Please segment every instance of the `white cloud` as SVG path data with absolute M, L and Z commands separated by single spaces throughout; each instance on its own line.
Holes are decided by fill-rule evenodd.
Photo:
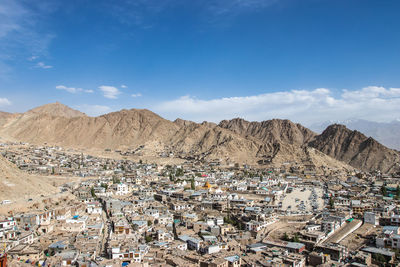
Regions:
M 60 85 L 56 86 L 56 89 L 60 90 L 64 90 L 70 93 L 76 93 L 82 91 L 82 89 L 81 88 L 67 87 L 63 85 Z
M 90 105 L 86 104 L 73 107 L 85 113 L 90 116 L 98 116 L 111 112 L 112 110 L 110 107 L 102 105 Z
M 153 107 L 153 110 L 170 119 L 174 119 L 179 117 L 200 122 L 204 120 L 219 122 L 220 120 L 240 117 L 250 120 L 255 120 L 260 121 L 274 118 L 289 119 L 309 125 L 312 123 L 330 120 L 344 120 L 350 118 L 355 118 L 379 121 L 389 121 L 394 119 L 400 117 L 400 89 L 396 88 L 388 88 L 371 86 L 363 88 L 359 90 L 343 90 L 337 97 L 331 90 L 324 88 L 320 88 L 312 90 L 296 90 L 276 92 L 250 96 L 221 98 L 206 100 L 200 99 L 190 96 L 183 96 L 177 99 L 171 101 L 167 101 Z
M 124 89 L 128 88 L 127 87 L 126 85 L 121 85 L 120 87 Z
M 143 95 L 141 93 L 138 93 L 130 95 L 134 98 L 140 97 Z
M 248 11 L 262 9 L 270 6 L 277 3 L 280 0 L 219 0 L 215 1 L 211 1 L 208 5 L 209 9 L 216 15 L 236 15 L 243 12 Z
M 28 58 L 28 61 L 34 61 L 39 58 L 38 57 L 38 56 L 32 56 Z
M 14 64 L 23 58 L 32 61 L 36 60 L 39 56 L 47 56 L 49 44 L 55 36 L 45 31 L 42 31 L 38 25 L 53 11 L 48 1 L 37 1 L 33 2 L 9 0 L 0 0 L 0 44 L 0 65 L 5 66 L 7 70 L 0 70 L 0 78 L 5 79 L 13 70 Z M 43 63 L 43 65 L 35 65 L 35 67 L 42 68 L 50 68 L 50 66 Z
M 53 66 L 49 65 L 47 65 L 43 62 L 39 62 L 35 65 L 37 68 L 48 69 L 53 68 Z
M 115 87 L 113 86 L 109 86 L 103 85 L 98 88 L 103 92 L 103 96 L 106 98 L 113 99 L 117 99 L 119 94 L 121 94 L 121 92 Z
M 7 106 L 11 105 L 11 101 L 10 101 L 6 98 L 0 98 L 0 106 L 2 107 L 3 106 Z
M 94 91 L 90 89 L 86 90 L 85 90 L 81 88 L 69 87 L 63 85 L 60 85 L 56 86 L 56 89 L 60 90 L 64 90 L 70 93 L 74 93 L 73 94 L 81 92 L 89 93 L 93 93 Z

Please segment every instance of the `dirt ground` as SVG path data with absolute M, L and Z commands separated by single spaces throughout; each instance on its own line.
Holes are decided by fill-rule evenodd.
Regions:
M 291 223 L 280 221 L 277 222 L 272 224 L 265 228 L 263 233 L 265 236 L 263 240 L 276 240 L 280 239 L 284 236 L 284 232 L 285 233 L 290 237 L 304 228 L 304 224 L 302 223 Z
M 340 242 L 340 244 L 346 246 L 349 250 L 353 250 L 353 251 L 357 250 L 364 245 L 369 243 L 371 239 L 371 235 L 373 235 L 381 232 L 383 228 L 379 226 L 375 226 L 371 224 L 363 224 L 363 225 Z
M 49 207 L 64 206 L 70 203 L 75 202 L 75 196 L 68 192 L 64 192 L 62 193 L 58 193 L 53 195 L 41 196 L 33 197 L 31 201 L 27 201 L 24 199 L 18 200 L 10 204 L 6 205 L 0 205 L 0 215 L 8 216 L 14 213 L 23 212 L 27 212 L 37 210 L 42 210 L 46 207 L 51 208 Z

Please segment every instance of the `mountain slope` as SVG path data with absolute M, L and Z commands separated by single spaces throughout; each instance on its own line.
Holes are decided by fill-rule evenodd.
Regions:
M 328 127 L 322 134 L 317 136 L 309 144 L 310 146 L 315 148 L 327 155 L 339 160 L 347 163 L 356 168 L 369 171 L 378 169 L 384 172 L 389 172 L 398 169 L 400 158 L 399 152 L 390 149 L 379 143 L 371 137 L 367 137 L 363 134 L 357 131 L 350 130 L 343 125 L 334 124 Z
M 200 155 L 210 159 L 223 159 L 230 161 L 246 162 L 248 161 L 252 162 L 256 161 L 256 154 L 261 144 L 257 141 L 244 138 L 233 132 L 222 128 L 212 123 L 204 122 L 200 124 L 194 123 L 185 123 L 180 128 L 170 139 L 168 143 L 173 149 L 175 151 L 189 155 Z
M 47 113 L 29 112 L 25 113 L 2 127 L 0 134 L 19 140 L 32 143 L 47 143 L 65 146 L 87 147 L 108 148 L 115 148 L 125 146 L 136 146 L 150 140 L 163 140 L 177 131 L 177 126 L 171 122 L 162 118 L 148 110 L 133 110 L 123 110 L 111 113 L 98 117 L 78 116 L 74 117 L 54 116 Z
M 48 115 L 65 117 L 69 118 L 86 116 L 86 114 L 79 111 L 71 108 L 58 102 L 54 102 L 56 103 L 52 103 L 48 104 L 32 109 L 25 113 L 30 114 L 28 113 L 35 114 L 48 114 Z
M 342 121 L 336 123 L 345 125 L 348 129 L 359 131 L 363 133 L 367 136 L 371 136 L 379 142 L 388 147 L 392 149 L 400 150 L 400 140 L 399 136 L 400 130 L 400 121 L 396 120 L 391 122 L 376 122 L 365 120 L 355 119 L 350 120 Z M 323 123 L 313 124 L 310 129 L 314 130 L 320 133 L 333 123 L 328 121 Z
M 21 197 L 28 198 L 43 194 L 44 195 L 55 193 L 58 191 L 57 189 L 39 177 L 27 174 L 18 169 L 16 166 L 1 156 L 0 157 L 0 200 L 14 200 L 21 199 Z
M 315 133 L 299 124 L 296 124 L 288 120 L 284 120 L 276 119 L 266 121 L 258 122 L 249 122 L 239 118 L 231 120 L 225 120 L 220 122 L 219 126 L 223 128 L 228 129 L 243 136 L 251 136 L 265 143 L 280 143 L 291 144 L 301 146 L 305 144 L 317 135 Z
M 310 140 L 316 136 L 316 134 L 299 124 L 296 124 L 288 120 L 275 119 L 261 122 L 251 122 L 238 118 L 230 120 L 220 121 L 219 126 L 234 132 L 247 139 L 256 140 L 260 145 L 257 152 L 257 156 L 273 163 L 296 162 L 300 162 L 304 160 L 310 160 L 310 159 L 306 152 L 305 148 Z
M 366 170 L 380 169 L 386 172 L 395 169 L 395 164 L 398 160 L 398 152 L 388 149 L 374 140 L 366 137 L 358 132 L 353 132 L 342 126 L 331 126 L 319 136 L 301 125 L 287 120 L 276 119 L 262 122 L 249 122 L 242 119 L 225 120 L 218 124 L 205 122 L 199 123 L 178 119 L 173 122 L 165 119 L 148 110 L 142 109 L 123 110 L 96 117 L 90 117 L 69 108 L 59 103 L 55 103 L 36 108 L 21 114 L 4 114 L 0 126 L 0 137 L 7 140 L 23 141 L 35 144 L 41 144 L 45 143 L 67 147 L 105 149 L 136 149 L 140 147 L 141 155 L 156 157 L 160 155 L 173 153 L 176 157 L 215 160 L 220 160 L 227 163 L 237 162 L 251 164 L 265 164 L 280 165 L 284 163 L 295 164 L 301 163 L 324 167 L 351 168 L 348 164 L 356 168 Z

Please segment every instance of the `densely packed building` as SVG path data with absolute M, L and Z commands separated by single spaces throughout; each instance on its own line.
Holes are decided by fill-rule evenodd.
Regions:
M 400 243 L 399 180 L 397 174 L 367 173 L 355 171 L 339 171 L 318 175 L 310 170 L 310 164 L 290 162 L 281 166 L 261 169 L 249 166 L 220 166 L 214 162 L 185 161 L 178 165 L 164 165 L 90 156 L 56 147 L 38 147 L 27 145 L 16 146 L 3 144 L 1 150 L 4 157 L 16 164 L 20 169 L 32 173 L 54 176 L 77 176 L 83 178 L 78 182 L 66 183 L 59 187 L 60 192 L 67 192 L 72 196 L 56 202 L 52 198 L 46 199 L 46 208 L 21 212 L 16 211 L 0 217 L 0 242 L 8 256 L 10 265 L 34 264 L 44 266 L 195 266 L 226 267 L 235 266 L 397 266 Z M 2 205 L 10 205 L 5 199 Z

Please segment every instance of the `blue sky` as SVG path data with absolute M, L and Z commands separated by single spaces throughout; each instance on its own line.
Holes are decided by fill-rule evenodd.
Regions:
M 287 118 L 307 125 L 319 121 L 358 118 L 380 121 L 389 121 L 400 118 L 400 23 L 398 16 L 400 1 L 394 0 L 163 0 L 74 0 L 70 1 L 52 0 L 31 1 L 27 0 L 0 0 L 0 111 L 22 112 L 39 105 L 59 101 L 93 116 L 126 108 L 147 108 L 169 119 L 181 118 L 199 121 L 218 121 L 235 117 L 242 117 L 249 120 L 264 120 L 274 118 Z

